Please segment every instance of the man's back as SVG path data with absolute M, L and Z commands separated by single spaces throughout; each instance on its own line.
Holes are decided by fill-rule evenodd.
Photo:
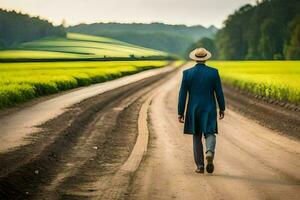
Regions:
M 189 99 L 190 104 L 196 106 L 199 111 L 203 110 L 203 111 L 207 110 L 216 109 L 215 98 L 214 94 L 215 92 L 218 80 L 218 71 L 215 69 L 205 65 L 206 64 L 198 64 L 194 66 L 194 67 L 184 71 L 184 76 L 188 76 L 186 80 L 188 85 L 188 89 Z
M 184 115 L 186 99 L 188 94 L 188 102 L 186 116 L 186 120 L 184 132 L 190 134 L 194 134 L 198 132 L 212 132 L 217 133 L 217 127 L 216 114 L 217 116 L 215 97 L 216 96 L 220 110 L 225 111 L 225 103 L 221 83 L 220 77 L 218 73 L 218 70 L 205 65 L 204 63 L 198 63 L 193 67 L 183 72 L 183 77 L 182 81 L 179 96 L 178 109 L 178 113 L 181 117 Z

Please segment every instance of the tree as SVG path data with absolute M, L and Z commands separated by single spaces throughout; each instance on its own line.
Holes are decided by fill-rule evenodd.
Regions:
M 300 0 L 263 0 L 257 2 L 256 6 L 246 5 L 236 11 L 225 20 L 223 29 L 219 30 L 216 36 L 216 44 L 218 51 L 218 58 L 221 59 L 240 60 L 249 59 L 300 59 L 299 52 L 299 26 L 300 22 L 295 18 L 300 12 Z
M 53 26 L 49 21 L 43 20 L 38 17 L 31 17 L 27 15 L 13 11 L 8 11 L 0 9 L 0 43 L 1 48 L 8 48 L 16 46 L 20 43 L 37 39 L 50 36 L 65 36 L 66 34 L 64 27 L 59 27 Z
M 214 40 L 206 37 L 205 37 L 201 39 L 195 43 L 191 45 L 188 49 L 186 53 L 186 57 L 188 60 L 189 56 L 189 53 L 193 50 L 197 48 L 201 47 L 205 48 L 212 53 L 212 59 L 216 59 L 217 57 L 217 52 Z
M 263 59 L 269 60 L 273 59 L 274 55 L 281 55 L 280 49 L 277 48 L 277 43 L 281 41 L 278 41 L 278 39 L 277 32 L 278 34 L 278 28 L 276 22 L 272 19 L 267 19 L 266 21 L 265 19 L 261 26 L 261 36 L 259 41 L 259 45 L 258 47 L 260 54 L 261 55 Z
M 240 60 L 246 57 L 248 45 L 245 37 L 247 28 L 246 29 L 247 24 L 245 22 L 249 22 L 249 12 L 252 12 L 252 5 L 247 4 L 239 9 L 233 14 L 228 16 L 227 20 L 224 23 L 224 28 L 219 31 L 216 36 L 216 45 L 219 52 L 219 59 Z
M 300 59 L 300 15 L 297 15 L 294 19 L 290 24 L 289 26 L 290 30 L 290 36 L 286 42 L 286 44 L 284 50 L 285 58 L 293 60 Z

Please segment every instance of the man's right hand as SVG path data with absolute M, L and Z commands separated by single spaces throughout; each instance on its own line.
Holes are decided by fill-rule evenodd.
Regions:
M 220 120 L 224 118 L 225 114 L 225 112 L 221 110 L 219 112 L 219 118 Z
M 184 123 L 184 116 L 183 115 L 179 115 L 178 118 L 179 123 Z

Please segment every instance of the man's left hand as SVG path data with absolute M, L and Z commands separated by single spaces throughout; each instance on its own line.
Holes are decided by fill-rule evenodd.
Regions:
M 224 118 L 225 114 L 225 112 L 221 110 L 219 112 L 219 118 L 220 120 Z

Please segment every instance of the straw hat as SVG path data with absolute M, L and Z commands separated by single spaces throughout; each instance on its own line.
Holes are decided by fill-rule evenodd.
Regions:
M 197 48 L 195 49 L 191 52 L 190 52 L 189 56 L 192 60 L 197 61 L 205 61 L 211 58 L 211 56 L 212 56 L 210 52 L 204 48 Z

